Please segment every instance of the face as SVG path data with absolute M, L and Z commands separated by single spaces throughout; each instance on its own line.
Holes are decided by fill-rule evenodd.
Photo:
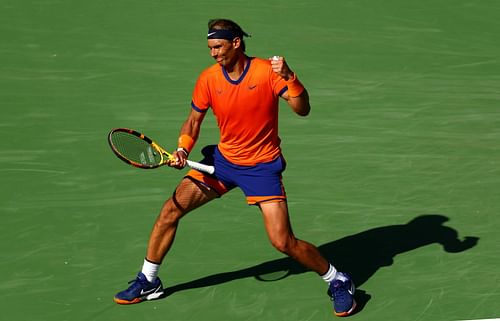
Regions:
M 238 53 L 237 48 L 239 48 L 240 42 L 239 38 L 236 38 L 232 41 L 221 39 L 208 39 L 208 49 L 209 47 L 211 57 L 215 59 L 219 65 L 224 66 L 230 66 L 236 63 L 238 57 Z

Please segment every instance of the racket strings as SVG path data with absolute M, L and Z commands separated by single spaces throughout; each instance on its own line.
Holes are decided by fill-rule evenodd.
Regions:
M 149 143 L 138 137 L 132 134 L 125 132 L 119 132 L 114 132 L 111 136 L 111 141 L 113 145 L 117 152 L 127 159 L 133 162 L 138 163 L 144 166 L 153 166 L 158 165 L 161 161 L 161 156 Z

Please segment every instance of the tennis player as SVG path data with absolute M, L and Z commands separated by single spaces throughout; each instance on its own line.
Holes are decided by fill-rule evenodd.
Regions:
M 258 206 L 262 214 L 266 231 L 273 246 L 321 276 L 328 284 L 335 314 L 339 316 L 349 316 L 357 306 L 354 300 L 354 284 L 348 275 L 339 271 L 323 257 L 315 246 L 303 240 L 297 239 L 292 231 L 282 177 L 286 164 L 280 149 L 280 139 L 278 135 L 278 112 L 279 98 L 284 99 L 294 112 L 300 116 L 307 116 L 310 111 L 308 92 L 282 56 L 265 59 L 246 56 L 244 37 L 249 37 L 236 22 L 225 19 L 209 20 L 207 37 L 210 54 L 217 62 L 201 73 L 194 87 L 190 112 L 180 131 L 178 149 L 174 152 L 175 160 L 169 165 L 180 169 L 185 167 L 187 158 L 197 140 L 204 117 L 210 108 L 215 115 L 220 132 L 220 141 L 217 145 L 205 147 L 202 151 L 205 157 L 202 163 L 216 166 L 215 174 L 211 175 L 191 169 L 177 187 L 172 197 L 165 202 L 153 227 L 142 269 L 129 288 L 115 295 L 114 301 L 120 304 L 131 304 L 160 297 L 163 293 L 163 287 L 158 275 L 160 265 L 172 245 L 180 219 L 189 212 L 237 187 L 244 192 L 248 204 Z

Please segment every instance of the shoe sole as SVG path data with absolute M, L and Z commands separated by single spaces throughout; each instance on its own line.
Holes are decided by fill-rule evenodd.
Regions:
M 335 315 L 339 317 L 344 317 L 348 316 L 352 314 L 356 308 L 357 304 L 353 298 L 353 304 L 350 310 L 345 312 L 341 312 L 339 313 L 335 312 Z

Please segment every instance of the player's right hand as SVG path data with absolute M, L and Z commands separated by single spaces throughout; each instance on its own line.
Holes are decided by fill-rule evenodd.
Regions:
M 186 166 L 187 156 L 188 156 L 186 152 L 182 150 L 177 150 L 172 153 L 173 159 L 168 162 L 168 166 L 173 167 L 177 169 L 181 169 L 185 167 Z

